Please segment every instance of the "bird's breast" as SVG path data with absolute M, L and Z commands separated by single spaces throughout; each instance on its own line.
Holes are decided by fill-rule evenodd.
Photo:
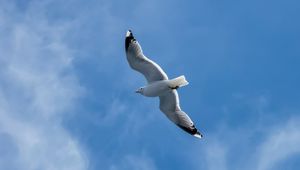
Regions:
M 161 95 L 166 92 L 171 90 L 168 85 L 167 81 L 165 80 L 160 80 L 162 81 L 158 81 L 151 83 L 144 87 L 143 95 L 144 95 L 148 97 L 157 97 Z

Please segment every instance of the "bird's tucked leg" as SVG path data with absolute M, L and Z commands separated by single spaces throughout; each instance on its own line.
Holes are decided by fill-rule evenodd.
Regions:
M 172 89 L 178 89 L 179 87 L 180 86 L 177 86 L 173 87 L 169 87 Z

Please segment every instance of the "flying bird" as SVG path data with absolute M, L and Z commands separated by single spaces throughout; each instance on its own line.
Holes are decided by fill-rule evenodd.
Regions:
M 160 110 L 174 123 L 179 127 L 190 134 L 198 138 L 202 138 L 203 136 L 197 129 L 194 124 L 190 118 L 185 112 L 181 110 L 178 96 L 177 89 L 188 84 L 188 82 L 185 78 L 185 76 L 180 76 L 173 79 L 169 79 L 167 75 L 158 64 L 146 57 L 143 53 L 142 49 L 140 45 L 133 35 L 131 30 L 128 30 L 126 34 L 125 43 L 125 49 L 128 62 L 131 68 L 143 74 L 147 80 L 148 84 L 147 85 L 136 90 L 136 93 L 149 97 L 159 97 L 160 103 Z

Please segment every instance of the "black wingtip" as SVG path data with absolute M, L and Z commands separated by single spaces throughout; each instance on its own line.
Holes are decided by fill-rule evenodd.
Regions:
M 204 137 L 203 136 L 198 130 L 197 133 L 192 136 L 194 136 L 200 139 Z
M 133 37 L 132 31 L 129 29 L 126 33 L 126 37 Z
M 188 133 L 198 138 L 202 138 L 203 136 L 197 129 L 194 125 L 190 127 L 186 127 L 179 125 L 178 124 L 179 127 Z
M 129 29 L 126 34 L 125 43 L 125 50 L 127 51 L 132 39 L 135 40 L 131 30 Z

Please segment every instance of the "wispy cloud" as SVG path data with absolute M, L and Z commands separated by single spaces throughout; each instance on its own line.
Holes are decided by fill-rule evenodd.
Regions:
M 111 165 L 109 169 L 112 170 L 117 170 L 121 169 L 126 170 L 153 170 L 157 169 L 152 159 L 151 159 L 147 156 L 144 154 L 140 155 L 125 155 L 118 163 Z
M 287 118 L 277 122 L 277 124 L 271 124 L 267 122 L 277 120 L 276 118 L 271 119 L 267 119 L 265 114 L 273 113 L 267 108 L 268 104 L 272 104 L 269 98 L 264 95 L 253 96 L 251 97 L 243 95 L 234 95 L 233 98 L 238 98 L 240 102 L 236 102 L 236 106 L 231 106 L 224 111 L 230 113 L 237 109 L 242 110 L 246 109 L 249 112 L 256 112 L 257 114 L 256 122 L 250 124 L 246 121 L 238 126 L 233 126 L 225 120 L 219 123 L 216 131 L 208 133 L 203 144 L 200 146 L 201 150 L 205 150 L 204 155 L 200 158 L 205 161 L 204 167 L 211 170 L 224 169 L 256 169 L 263 170 L 276 169 L 276 165 L 283 164 L 292 156 L 300 153 L 300 148 L 298 144 L 300 141 L 299 127 L 300 129 L 299 117 L 295 116 L 291 116 Z M 263 119 L 259 117 L 265 117 Z M 252 122 L 254 120 L 248 120 Z
M 226 170 L 227 168 L 226 164 L 227 164 L 226 160 L 227 156 L 227 146 L 219 142 L 213 141 L 210 142 L 205 148 L 205 157 L 207 164 L 207 168 L 211 170 Z
M 264 129 L 260 129 L 256 127 L 252 127 L 256 130 L 253 131 L 248 128 L 236 129 L 226 127 L 222 127 L 222 129 L 213 136 L 206 137 L 204 143 L 205 144 L 198 144 L 201 145 L 200 149 L 203 154 L 195 159 L 205 164 L 195 165 L 197 168 L 202 167 L 206 169 L 215 170 L 224 169 L 222 170 L 231 169 L 256 169 L 263 170 L 276 169 L 277 165 L 284 165 L 285 161 L 289 160 L 290 157 L 295 155 L 300 154 L 300 149 L 299 144 L 300 140 L 299 127 L 299 118 L 295 117 L 291 117 L 288 121 L 280 123 L 279 125 Z M 199 151 L 196 151 L 195 155 L 199 155 Z M 256 140 L 253 138 L 259 138 Z
M 257 169 L 260 170 L 276 169 L 276 165 L 280 162 L 284 162 L 285 160 L 291 156 L 298 154 L 300 154 L 300 135 L 299 131 L 300 127 L 299 121 L 300 122 L 299 118 L 295 117 L 293 117 L 284 125 L 275 127 L 273 130 L 269 132 L 268 136 L 264 142 L 263 142 L 259 148 L 258 159 L 258 165 Z
M 80 86 L 75 76 L 72 72 L 72 52 L 64 42 L 62 38 L 68 28 L 68 25 L 52 25 L 41 9 L 46 7 L 41 4 L 37 3 L 38 9 L 34 5 L 24 11 L 20 11 L 14 3 L 7 1 L 2 1 L 0 10 L 1 25 L 5 25 L 4 29 L 0 29 L 0 35 L 3 35 L 0 41 L 0 63 L 1 67 L 0 72 L 0 133 L 1 141 L 4 141 L 0 147 L 4 152 L 0 152 L 0 158 L 5 157 L 5 159 L 0 159 L 0 169 L 7 169 L 71 169 L 80 170 L 87 169 L 88 161 L 76 138 L 72 137 L 63 126 L 61 122 L 66 114 L 71 114 L 73 108 L 75 107 L 76 101 L 83 93 L 84 89 Z

